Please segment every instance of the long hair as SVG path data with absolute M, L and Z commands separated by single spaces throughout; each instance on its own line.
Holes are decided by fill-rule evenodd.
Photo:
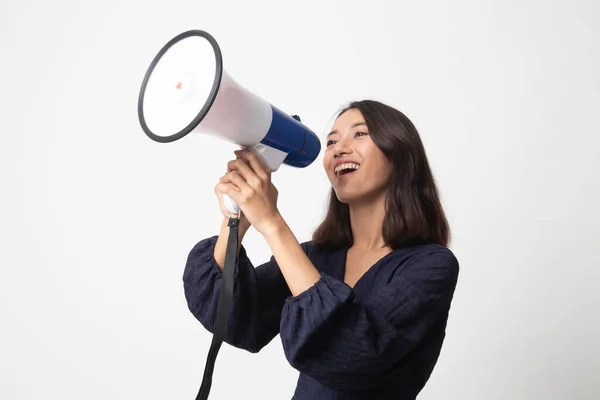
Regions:
M 349 110 L 356 109 L 361 112 L 365 120 L 371 138 L 375 144 L 392 164 L 392 173 L 386 195 L 386 211 L 382 226 L 382 235 L 386 246 L 396 249 L 402 246 L 430 243 L 436 243 L 447 247 L 450 241 L 450 232 L 449 225 L 441 204 L 437 187 L 427 159 L 423 144 L 415 126 L 403 113 L 389 106 L 373 100 L 364 100 L 351 103 L 340 112 L 337 117 Z M 313 243 L 328 248 L 350 247 L 353 243 L 348 204 L 340 202 L 332 188 L 330 195 L 326 217 L 313 234 Z

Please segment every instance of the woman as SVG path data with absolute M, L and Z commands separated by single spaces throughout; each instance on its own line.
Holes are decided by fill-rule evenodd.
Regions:
M 450 306 L 458 276 L 458 261 L 448 247 L 449 229 L 420 137 L 410 120 L 402 113 L 382 103 L 367 100 L 352 103 L 339 114 L 328 137 L 323 160 L 325 170 L 332 186 L 329 208 L 325 219 L 315 232 L 312 241 L 299 244 L 276 207 L 277 192 L 270 180 L 270 174 L 251 153 L 239 150 L 215 189 L 225 217 L 219 235 L 199 242 L 190 252 L 184 275 L 185 295 L 191 312 L 208 331 L 213 331 L 228 232 L 226 211 L 221 196 L 228 193 L 241 207 L 240 242 L 250 225 L 263 235 L 273 253 L 269 262 L 254 268 L 241 246 L 236 267 L 234 297 L 226 343 L 256 353 L 279 333 L 287 360 L 301 373 L 293 399 L 415 399 L 427 381 L 440 353 Z

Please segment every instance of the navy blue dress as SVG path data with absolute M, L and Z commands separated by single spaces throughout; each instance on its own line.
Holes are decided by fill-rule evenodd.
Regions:
M 255 269 L 242 246 L 235 271 L 234 298 L 225 343 L 256 353 L 280 333 L 286 359 L 300 373 L 293 400 L 414 399 L 426 383 L 438 358 L 444 338 L 448 315 L 458 276 L 459 262 L 448 248 L 435 244 L 430 244 L 400 248 L 383 257 L 368 270 L 352 288 L 343 282 L 347 248 L 327 252 L 308 241 L 301 246 L 322 276 L 317 283 L 297 296 L 292 295 L 274 258 Z M 197 243 L 189 253 L 183 277 L 185 295 L 190 311 L 209 332 L 213 331 L 222 278 L 213 256 L 217 235 Z

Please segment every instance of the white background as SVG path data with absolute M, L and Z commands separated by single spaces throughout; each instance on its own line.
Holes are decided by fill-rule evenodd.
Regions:
M 229 1 L 77 1 L 3 0 L 0 4 L 0 235 L 0 399 L 193 399 L 198 389 L 211 337 L 187 310 L 181 280 L 187 254 L 196 242 L 217 232 L 221 218 L 212 190 L 234 150 L 233 145 L 200 135 L 169 144 L 157 144 L 144 135 L 137 118 L 137 97 L 143 75 L 156 52 L 172 37 L 188 29 L 205 29 L 221 44 L 226 70 L 240 83 L 286 112 L 299 114 L 307 125 L 323 136 L 337 109 L 350 100 L 368 98 L 383 101 L 405 112 L 420 130 L 454 234 L 451 246 L 462 266 L 441 358 L 420 399 L 524 399 L 599 399 L 600 277 L 599 191 L 600 77 L 600 5 L 596 0 L 515 1 Z M 256 356 L 224 345 L 217 362 L 211 399 L 254 398 L 291 399 L 298 373 L 285 361 L 279 336 Z M 304 170 L 283 167 L 272 177 L 280 192 L 280 211 L 301 242 L 307 240 L 322 217 L 329 186 L 319 160 Z M 259 234 L 251 230 L 245 244 L 255 264 L 265 261 L 271 253 Z

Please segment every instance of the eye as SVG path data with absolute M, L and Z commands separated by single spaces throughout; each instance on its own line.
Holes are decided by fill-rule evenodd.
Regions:
M 363 136 L 367 136 L 369 134 L 365 132 L 358 132 L 354 135 L 357 137 Z
M 326 144 L 327 147 L 336 143 L 334 140 L 328 140 Z

